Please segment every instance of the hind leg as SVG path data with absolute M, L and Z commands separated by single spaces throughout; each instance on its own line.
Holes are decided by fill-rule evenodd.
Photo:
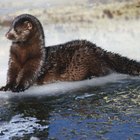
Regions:
M 73 57 L 70 63 L 66 69 L 65 69 L 64 73 L 60 75 L 60 79 L 64 81 L 77 81 L 86 79 L 89 75 L 89 69 L 90 69 L 88 57 L 87 58 L 86 54 L 82 54 L 84 53 L 82 52 L 77 51 Z
M 90 70 L 91 76 L 93 76 L 98 77 L 107 75 L 113 72 L 108 65 L 101 61 L 99 62 L 101 63 L 97 63 L 93 65 L 94 64 L 91 65 Z M 98 61 L 97 60 L 97 62 L 98 62 Z
M 79 67 L 74 66 L 76 67 L 69 67 L 65 72 L 65 73 L 60 75 L 60 80 L 63 81 L 77 81 L 86 79 L 88 76 L 88 69 L 82 66 L 77 66 Z

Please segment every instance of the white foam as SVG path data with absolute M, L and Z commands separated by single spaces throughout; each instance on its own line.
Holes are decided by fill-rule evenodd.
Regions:
M 129 77 L 128 75 L 116 74 L 110 74 L 110 75 L 102 77 L 90 79 L 90 80 L 79 81 L 71 82 L 59 82 L 45 85 L 39 86 L 33 86 L 24 92 L 17 93 L 13 93 L 8 91 L 9 92 L 0 92 L 0 99 L 5 98 L 3 99 L 8 99 L 14 97 L 20 97 L 18 98 L 27 97 L 38 97 L 38 98 L 42 96 L 56 96 L 61 94 L 65 94 L 80 90 L 87 88 L 89 88 L 89 89 L 96 86 L 101 86 L 108 83 L 112 83 L 123 80 L 123 79 L 127 79 Z

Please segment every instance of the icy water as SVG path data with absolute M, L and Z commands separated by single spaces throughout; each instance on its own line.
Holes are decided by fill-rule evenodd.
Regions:
M 34 86 L 25 92 L 23 93 L 0 92 L 0 140 L 119 140 L 140 140 L 140 134 L 140 77 L 134 77 L 114 73 L 114 74 L 99 78 L 94 78 L 90 80 L 75 82 L 61 82 L 40 86 Z M 74 23 L 68 24 L 60 24 L 44 25 L 46 41 L 46 45 L 56 44 L 75 39 L 86 39 L 95 43 L 105 49 L 128 57 L 135 60 L 140 61 L 140 43 L 139 39 L 140 33 L 140 20 L 112 20 L 106 20 L 102 22 L 92 24 L 78 24 Z M 9 53 L 10 40 L 8 42 L 4 36 L 9 27 L 0 27 L 0 86 L 4 85 L 6 81 L 6 75 Z M 5 14 L 6 10 L 2 9 L 3 13 Z
M 84 86 L 80 88 L 76 91 L 66 90 L 69 86 L 64 83 L 62 84 L 52 84 L 54 88 L 52 86 L 48 89 L 51 93 L 45 92 L 39 96 L 39 92 L 34 95 L 33 90 L 30 90 L 30 96 L 26 93 L 21 96 L 16 94 L 11 97 L 9 97 L 11 93 L 5 93 L 0 99 L 0 113 L 0 140 L 25 140 L 32 139 L 35 137 L 39 138 L 42 140 L 94 140 L 107 140 L 105 139 L 114 140 L 131 140 L 129 139 L 139 140 L 140 136 L 140 103 L 139 105 L 140 97 L 140 79 L 129 77 L 123 76 L 126 78 L 118 80 L 114 83 L 110 83 L 91 87 L 91 86 L 85 88 Z M 65 92 L 60 88 L 63 84 Z

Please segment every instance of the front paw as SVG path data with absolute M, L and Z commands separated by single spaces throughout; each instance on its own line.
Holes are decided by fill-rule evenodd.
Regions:
M 12 92 L 24 92 L 27 88 L 23 85 L 19 85 L 15 87 L 12 89 Z
M 13 84 L 7 84 L 7 85 L 0 88 L 0 91 L 8 91 L 12 90 L 13 86 Z
M 4 86 L 0 88 L 0 91 L 7 91 L 7 87 L 5 86 Z

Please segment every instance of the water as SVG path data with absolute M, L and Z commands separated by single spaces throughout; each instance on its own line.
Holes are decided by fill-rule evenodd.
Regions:
M 139 140 L 140 136 L 140 82 L 140 78 L 124 75 L 114 73 L 114 74 L 99 78 L 95 78 L 88 80 L 76 82 L 61 82 L 40 86 L 34 86 L 23 93 L 0 92 L 0 140 L 33 140 L 37 139 L 44 140 L 119 140 Z M 105 20 L 102 22 L 98 22 L 86 24 L 80 23 L 72 23 L 44 25 L 46 45 L 56 44 L 75 39 L 86 39 L 95 43 L 105 49 L 122 55 L 140 61 L 140 43 L 139 39 L 140 33 L 140 27 L 139 20 L 126 20 L 122 19 L 118 20 L 110 19 L 112 20 Z M 4 85 L 6 81 L 6 74 L 8 65 L 10 41 L 7 41 L 4 35 L 9 27 L 0 27 L 0 86 Z M 4 15 L 9 11 L 2 9 Z M 11 11 L 16 9 L 11 7 Z M 37 2 L 32 5 L 37 5 Z M 27 4 L 27 1 L 23 2 Z
M 70 90 L 62 93 L 61 89 L 56 91 L 60 94 L 57 94 L 50 96 L 46 93 L 46 96 L 34 96 L 34 92 L 29 96 L 25 95 L 21 97 L 16 95 L 8 99 L 2 99 L 0 109 L 1 114 L 0 127 L 0 139 L 7 140 L 11 138 L 15 139 L 29 139 L 32 137 L 37 137 L 41 139 L 50 139 L 48 140 L 56 139 L 60 140 L 64 139 L 70 139 L 74 140 L 81 139 L 87 140 L 98 139 L 111 139 L 115 140 L 119 139 L 123 140 L 132 138 L 138 140 L 140 136 L 139 129 L 140 131 L 140 116 L 139 112 L 140 106 L 139 107 L 140 95 L 140 87 L 139 89 L 140 80 L 136 78 L 128 79 L 121 80 L 117 81 L 114 83 L 107 84 L 100 86 L 95 86 L 88 88 L 80 89 L 74 92 Z M 53 84 L 54 88 L 57 85 Z

